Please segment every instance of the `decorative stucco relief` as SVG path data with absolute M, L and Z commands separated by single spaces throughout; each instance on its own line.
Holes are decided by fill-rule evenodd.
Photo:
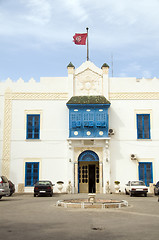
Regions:
M 82 72 L 75 76 L 75 95 L 101 95 L 102 93 L 102 79 L 101 75 L 98 74 L 89 69 L 86 69 L 86 70 Z
M 109 99 L 112 100 L 143 100 L 141 99 L 146 100 L 159 100 L 159 92 L 138 92 L 134 93 L 128 92 L 122 93 L 122 92 L 120 93 L 109 93 Z
M 11 98 L 14 100 L 21 100 L 19 99 L 26 100 L 24 99 L 29 100 L 52 100 L 56 99 L 61 100 L 67 100 L 68 98 L 68 94 L 66 93 L 28 93 L 24 92 L 24 93 L 15 92 L 14 94 L 13 92 Z
M 2 175 L 9 177 L 10 163 L 10 145 L 11 131 L 12 113 L 12 104 L 11 97 L 10 99 L 11 94 L 8 89 L 8 91 L 5 94 L 4 112 L 4 125 L 3 142 L 3 146 L 2 163 Z

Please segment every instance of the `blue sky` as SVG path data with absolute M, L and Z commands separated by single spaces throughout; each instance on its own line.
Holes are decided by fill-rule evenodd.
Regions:
M 100 68 L 105 61 L 110 67 L 110 77 L 112 73 L 111 63 L 113 54 L 113 69 L 114 77 L 143 77 L 148 78 L 159 77 L 159 0 L 153 0 L 82 0 L 0 0 L 0 81 L 3 81 L 9 77 L 15 81 L 21 77 L 26 81 L 33 77 L 38 82 L 40 77 L 51 76 L 67 76 L 67 65 L 71 61 L 77 69 L 86 59 L 86 46 L 81 46 L 73 44 L 73 35 L 76 33 L 82 33 L 86 32 L 86 27 L 89 27 L 89 44 L 90 60 Z

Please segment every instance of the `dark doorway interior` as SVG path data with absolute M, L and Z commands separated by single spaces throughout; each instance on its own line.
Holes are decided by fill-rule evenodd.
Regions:
M 89 165 L 89 193 L 95 193 L 96 192 L 95 185 L 95 165 Z

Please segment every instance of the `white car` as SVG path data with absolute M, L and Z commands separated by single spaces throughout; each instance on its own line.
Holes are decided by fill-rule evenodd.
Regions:
M 125 193 L 130 195 L 131 196 L 135 195 L 144 194 L 145 197 L 147 197 L 148 188 L 143 181 L 138 181 L 138 180 L 136 181 L 129 181 L 125 186 Z

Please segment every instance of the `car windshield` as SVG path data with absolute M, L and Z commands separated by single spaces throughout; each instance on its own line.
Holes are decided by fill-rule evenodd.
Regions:
M 132 181 L 131 184 L 131 186 L 136 186 L 145 185 L 143 181 Z
M 52 183 L 49 181 L 40 181 L 36 183 L 39 185 L 50 185 Z

